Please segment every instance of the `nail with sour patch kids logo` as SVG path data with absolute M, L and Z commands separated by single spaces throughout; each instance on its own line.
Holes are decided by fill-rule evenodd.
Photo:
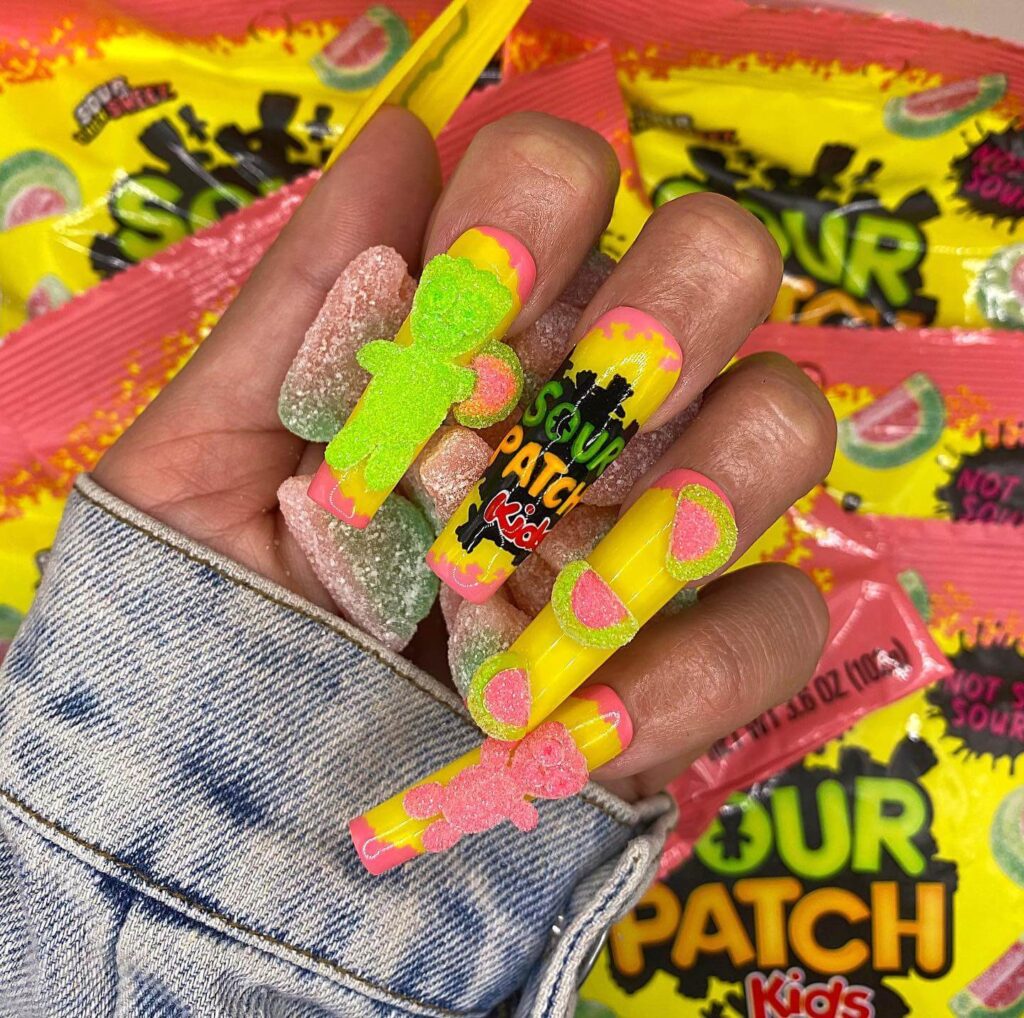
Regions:
M 680 347 L 669 331 L 651 316 L 634 308 L 618 307 L 601 316 L 580 340 L 555 377 L 542 388 L 520 422 L 507 432 L 486 472 L 449 521 L 428 553 L 427 562 L 442 580 L 467 600 L 484 603 L 562 518 L 579 503 L 586 487 L 600 476 L 675 387 L 683 363 Z

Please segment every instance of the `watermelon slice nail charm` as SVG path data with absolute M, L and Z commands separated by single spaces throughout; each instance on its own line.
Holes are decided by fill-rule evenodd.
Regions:
M 584 560 L 569 562 L 558 575 L 552 593 L 551 604 L 562 631 L 584 647 L 605 649 L 616 649 L 630 641 L 639 629 L 638 622 L 604 579 Z
M 674 578 L 685 583 L 694 582 L 708 576 L 726 564 L 734 552 L 737 540 L 737 528 L 731 507 L 721 493 L 701 483 L 690 483 L 681 488 L 678 493 L 665 567 Z
M 492 737 L 505 741 L 521 738 L 525 731 L 530 712 L 531 700 L 529 673 L 526 661 L 514 652 L 503 652 L 486 659 L 472 676 L 467 697 L 467 705 L 473 718 Z

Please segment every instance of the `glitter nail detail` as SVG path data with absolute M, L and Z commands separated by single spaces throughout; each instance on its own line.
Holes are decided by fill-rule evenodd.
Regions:
M 636 620 L 604 579 L 586 561 L 574 561 L 566 565 L 559 574 L 553 588 L 551 602 L 556 617 L 563 632 L 585 647 L 608 649 L 621 647 L 632 639 L 639 627 Z
M 458 422 L 467 427 L 477 429 L 484 428 L 499 422 L 508 416 L 517 406 L 523 387 L 523 373 L 518 357 L 510 347 L 501 342 L 489 341 L 473 358 L 468 366 L 475 374 L 474 389 L 469 398 L 455 405 L 453 415 Z
M 679 487 L 665 567 L 675 579 L 689 583 L 705 578 L 726 564 L 735 550 L 738 534 L 732 507 L 721 491 L 703 479 L 700 483 L 686 483 Z

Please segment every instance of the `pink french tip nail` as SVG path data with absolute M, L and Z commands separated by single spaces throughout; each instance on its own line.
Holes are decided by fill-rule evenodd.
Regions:
M 395 846 L 377 838 L 373 830 L 363 815 L 348 821 L 349 833 L 358 857 L 367 871 L 373 875 L 380 875 L 400 866 L 420 854 L 411 846 Z
M 336 479 L 329 465 L 323 461 L 308 487 L 308 496 L 318 505 L 343 522 L 357 529 L 364 529 L 370 521 L 370 517 L 356 511 L 353 501 L 341 492 Z
M 628 748 L 632 741 L 634 733 L 632 719 L 621 698 L 608 685 L 596 684 L 577 690 L 573 695 L 581 699 L 591 700 L 595 703 L 602 718 L 615 727 L 618 735 L 622 751 Z

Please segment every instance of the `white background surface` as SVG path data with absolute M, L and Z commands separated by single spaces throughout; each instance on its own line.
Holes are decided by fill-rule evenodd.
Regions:
M 1007 38 L 1024 44 L 1024 0 L 843 0 L 838 3 L 823 5 L 898 14 L 946 25 L 965 28 L 977 33 Z

